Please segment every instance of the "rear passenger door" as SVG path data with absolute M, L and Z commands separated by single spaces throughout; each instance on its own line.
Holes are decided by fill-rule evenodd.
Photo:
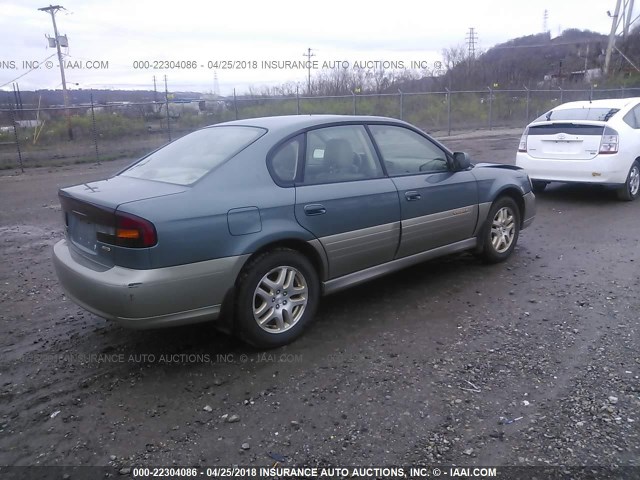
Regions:
M 476 180 L 470 171 L 452 171 L 446 152 L 432 141 L 411 129 L 396 125 L 369 125 L 370 130 L 378 148 L 387 171 L 398 189 L 401 207 L 401 241 L 397 256 L 399 258 L 453 243 L 472 237 L 478 217 L 478 198 Z
M 297 177 L 295 214 L 298 222 L 320 241 L 327 255 L 329 266 L 329 278 L 334 278 L 392 260 L 398 247 L 400 226 L 400 208 L 398 194 L 393 181 L 385 176 L 364 125 L 339 125 L 312 130 L 306 133 L 306 145 L 302 170 Z

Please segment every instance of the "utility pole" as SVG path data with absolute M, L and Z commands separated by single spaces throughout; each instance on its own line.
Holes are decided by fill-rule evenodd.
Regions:
M 170 142 L 172 141 L 171 134 L 170 116 L 169 111 L 169 101 L 167 81 L 167 75 L 164 75 L 165 91 L 165 102 L 167 118 L 167 129 L 169 141 Z
M 620 20 L 620 9 L 622 0 L 617 0 L 616 5 L 615 12 L 613 16 L 611 14 L 609 10 L 607 13 L 612 19 L 612 24 L 609 36 L 608 44 L 605 57 L 604 74 L 607 75 L 609 71 L 611 56 L 615 42 L 615 37 L 616 33 Z
M 14 96 L 16 106 L 16 110 L 22 110 L 22 105 L 20 92 L 17 83 L 12 83 L 12 85 Z
M 631 21 L 634 5 L 634 0 L 617 0 L 613 16 L 610 11 L 605 12 L 612 20 L 612 24 L 605 56 L 605 64 L 602 72 L 607 75 L 609 71 L 612 52 L 615 50 L 621 53 L 615 45 L 616 36 L 619 26 L 622 25 L 622 35 L 624 39 L 628 35 L 631 24 L 639 17 Z M 624 55 L 620 55 L 624 58 L 628 60 Z
M 634 0 L 625 0 L 624 5 L 623 20 L 624 18 L 623 29 L 623 38 L 626 38 L 629 33 L 631 22 L 632 24 L 632 19 L 631 19 L 633 11 L 634 5 Z
M 584 69 L 585 76 L 586 78 L 588 64 L 588 60 L 589 54 L 590 46 L 591 45 L 587 44 L 585 56 Z
M 311 93 L 311 57 L 315 56 L 316 55 L 312 53 L 312 49 L 308 47 L 307 53 L 306 53 L 302 55 L 307 57 L 308 80 L 308 94 L 310 97 Z
M 67 91 L 63 60 L 60 45 L 59 37 L 55 18 L 55 14 L 60 10 L 65 8 L 59 5 L 51 5 L 47 7 L 40 8 L 37 10 L 50 13 L 52 19 L 54 31 L 55 41 L 59 63 L 63 89 L 63 96 L 66 112 L 68 132 L 69 140 L 73 140 L 73 136 Z
M 153 78 L 154 90 L 154 103 L 157 102 L 157 88 L 156 81 L 156 77 L 154 74 Z

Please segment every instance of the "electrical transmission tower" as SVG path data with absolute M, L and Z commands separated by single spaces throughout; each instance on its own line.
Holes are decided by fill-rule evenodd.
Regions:
M 473 27 L 470 27 L 466 38 L 468 49 L 468 56 L 469 60 L 475 60 L 475 54 L 477 39 L 477 33 Z
M 547 9 L 544 10 L 543 19 L 543 33 L 547 33 L 549 31 L 548 27 L 548 23 L 549 13 Z
M 468 50 L 467 63 L 467 74 L 470 75 L 473 63 L 475 59 L 477 37 L 477 33 L 473 27 L 470 27 L 466 38 Z
M 220 95 L 220 90 L 217 72 L 217 70 L 214 70 L 214 92 L 213 92 L 216 97 L 219 97 Z

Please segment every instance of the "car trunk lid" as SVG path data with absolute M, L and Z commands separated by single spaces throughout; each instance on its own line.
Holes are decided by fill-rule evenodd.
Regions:
M 593 122 L 547 122 L 533 125 L 528 127 L 526 149 L 531 158 L 570 160 L 588 160 L 594 158 L 598 153 L 606 122 Z
M 61 189 L 61 193 L 75 199 L 115 210 L 119 206 L 131 202 L 184 192 L 189 188 L 181 185 L 123 176 L 116 176 L 109 179 L 87 183 Z
M 146 180 L 116 176 L 111 179 L 64 188 L 59 191 L 59 197 L 65 220 L 68 241 L 72 244 L 75 253 L 103 267 L 108 267 L 118 264 L 118 251 L 123 245 L 113 244 L 118 230 L 124 234 L 135 235 L 135 228 L 123 229 L 119 225 L 122 218 L 119 209 L 125 204 L 146 199 L 181 193 L 188 188 L 183 186 Z M 142 248 L 140 254 L 147 257 L 146 249 Z M 124 220 L 129 220 L 130 216 Z

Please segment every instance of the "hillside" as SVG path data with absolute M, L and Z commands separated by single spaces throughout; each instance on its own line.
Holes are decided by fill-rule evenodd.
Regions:
M 455 89 L 474 88 L 497 84 L 499 88 L 536 88 L 561 84 L 571 81 L 580 81 L 581 77 L 571 76 L 572 72 L 582 71 L 601 67 L 604 62 L 604 53 L 607 43 L 607 36 L 595 32 L 572 29 L 563 32 L 559 37 L 551 38 L 549 32 L 517 38 L 491 48 L 472 61 L 461 59 L 445 76 L 445 82 Z

